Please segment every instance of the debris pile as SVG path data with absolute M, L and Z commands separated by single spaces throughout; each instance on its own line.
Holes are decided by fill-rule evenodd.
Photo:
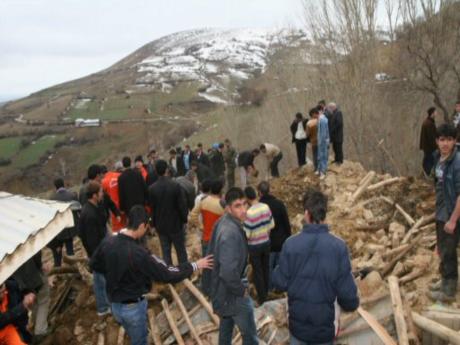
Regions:
M 435 199 L 431 182 L 412 178 L 396 177 L 368 172 L 358 163 L 346 162 L 342 165 L 331 167 L 325 180 L 320 181 L 309 166 L 291 171 L 284 176 L 271 182 L 272 193 L 286 203 L 295 233 L 301 229 L 303 214 L 301 198 L 307 187 L 318 187 L 329 196 L 329 208 L 327 220 L 332 232 L 345 240 L 350 248 L 353 271 L 359 287 L 361 298 L 361 306 L 357 312 L 341 315 L 339 344 L 418 344 L 420 339 L 432 336 L 447 340 L 446 335 L 452 336 L 448 329 L 439 331 L 439 322 L 446 324 L 450 319 L 444 315 L 455 315 L 460 321 L 460 311 L 456 310 L 458 301 L 448 308 L 444 307 L 432 308 L 432 303 L 425 295 L 428 285 L 438 276 L 437 265 L 434 211 Z M 91 287 L 91 276 L 87 268 L 81 247 L 75 258 L 65 258 L 66 265 L 54 271 L 52 277 L 54 281 L 50 319 L 56 330 L 44 343 L 61 345 L 84 344 L 112 345 L 129 344 L 123 330 L 110 316 L 101 321 L 96 315 L 94 298 Z M 198 289 L 198 276 L 194 276 L 192 280 L 174 285 L 155 284 L 151 293 L 146 296 L 149 301 L 150 340 L 152 344 L 217 344 L 219 320 L 212 312 L 209 302 Z M 263 344 L 288 344 L 289 335 L 287 324 L 287 305 L 285 295 L 273 295 L 274 299 L 255 309 L 258 332 Z M 187 244 L 190 259 L 194 260 L 201 255 L 200 234 L 196 224 L 189 224 Z M 154 253 L 160 254 L 158 239 L 154 236 L 148 239 L 148 245 Z M 235 332 L 234 344 L 242 343 L 240 335 Z M 429 333 L 419 333 L 421 328 Z M 447 321 L 442 321 L 441 314 Z

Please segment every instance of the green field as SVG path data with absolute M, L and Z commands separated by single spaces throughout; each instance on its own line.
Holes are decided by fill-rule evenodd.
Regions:
M 37 140 L 35 144 L 31 144 L 24 149 L 19 152 L 12 160 L 12 167 L 17 168 L 24 168 L 28 166 L 32 165 L 38 162 L 39 160 L 47 151 L 53 149 L 54 145 L 63 139 L 65 135 L 46 135 Z
M 8 138 L 0 139 L 0 159 L 9 159 L 15 155 L 19 150 L 21 146 L 21 141 L 24 137 L 12 137 Z

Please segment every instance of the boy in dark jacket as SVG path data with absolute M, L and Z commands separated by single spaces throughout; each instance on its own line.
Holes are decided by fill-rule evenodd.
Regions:
M 287 239 L 283 246 L 279 260 L 279 264 L 275 269 L 272 280 L 275 289 L 288 292 L 289 320 L 289 328 L 291 336 L 291 343 L 300 345 L 309 344 L 332 344 L 336 333 L 334 323 L 336 317 L 335 308 L 335 302 L 344 310 L 350 312 L 356 310 L 359 305 L 359 299 L 355 282 L 352 274 L 348 248 L 344 241 L 329 233 L 329 228 L 324 222 L 327 210 L 327 197 L 319 191 L 311 189 L 306 192 L 303 201 L 305 213 L 304 218 L 306 224 L 300 233 Z
M 420 139 L 420 150 L 422 150 L 424 154 L 423 163 L 423 169 L 426 175 L 429 176 L 434 165 L 434 153 L 437 149 L 436 140 L 436 127 L 435 123 L 436 109 L 435 107 L 430 107 L 427 112 L 427 116 L 423 122 L 421 130 Z

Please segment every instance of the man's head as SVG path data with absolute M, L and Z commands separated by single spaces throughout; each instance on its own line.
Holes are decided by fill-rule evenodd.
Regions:
M 122 163 L 124 168 L 126 168 L 126 169 L 131 167 L 131 158 L 127 156 L 126 156 L 122 158 Z
M 176 156 L 176 151 L 175 149 L 171 149 L 169 152 L 169 154 L 171 158 L 175 158 Z
M 322 110 L 324 110 L 326 107 L 326 101 L 324 100 L 320 100 L 318 103 L 318 107 Z
M 445 157 L 450 155 L 454 149 L 456 143 L 456 139 L 457 133 L 456 129 L 453 125 L 449 124 L 441 124 L 437 129 L 436 138 L 436 142 L 441 156 Z
M 197 149 L 201 152 L 203 151 L 203 144 L 202 143 L 198 143 L 197 145 Z
M 257 187 L 258 191 L 260 196 L 265 196 L 269 195 L 270 191 L 270 185 L 268 181 L 261 181 Z
M 220 196 L 223 188 L 223 183 L 221 179 L 215 179 L 211 181 L 210 186 L 210 190 L 211 194 Z
M 148 154 L 148 156 L 147 156 L 150 162 L 152 162 L 156 160 L 157 158 L 156 150 L 155 149 L 151 149 Z
M 311 188 L 306 191 L 303 198 L 304 218 L 307 223 L 317 223 L 315 224 L 323 223 L 326 217 L 327 212 L 328 198 L 323 193 L 315 189 Z
M 337 107 L 336 103 L 332 102 L 330 102 L 327 107 L 328 111 L 332 113 L 333 112 L 337 109 Z
M 252 150 L 252 153 L 254 157 L 258 156 L 260 154 L 260 150 L 256 148 L 257 149 Z
M 265 153 L 267 152 L 265 144 L 261 144 L 259 148 L 259 149 L 263 154 L 267 154 Z
M 246 219 L 247 207 L 247 203 L 245 199 L 245 195 L 241 189 L 237 187 L 231 187 L 227 192 L 225 196 L 226 212 L 228 213 L 243 223 Z
M 188 153 L 189 151 L 190 153 L 191 149 L 190 145 L 186 144 L 185 147 L 184 151 Z
M 224 140 L 224 143 L 227 148 L 231 147 L 231 143 L 230 138 L 229 140 L 228 138 Z
M 190 165 L 191 170 L 195 172 L 198 170 L 198 162 L 195 160 L 193 160 Z
M 88 180 L 100 181 L 102 177 L 101 171 L 101 167 L 99 165 L 95 164 L 92 165 L 88 167 L 87 176 Z
M 319 114 L 319 112 L 318 107 L 313 107 L 315 108 L 311 108 L 309 112 L 309 116 L 312 118 L 318 118 Z
M 201 192 L 205 194 L 206 194 L 210 193 L 211 189 L 211 186 L 213 181 L 209 179 L 205 179 L 201 184 Z
M 61 178 L 56 178 L 54 181 L 54 185 L 56 189 L 57 190 L 61 188 L 64 188 L 64 180 Z
M 141 169 L 142 168 L 144 163 L 143 164 L 143 159 L 142 155 L 137 155 L 139 156 L 136 156 L 134 161 L 135 165 L 135 166 L 137 169 Z
M 145 234 L 149 227 L 149 218 L 146 211 L 144 207 L 140 205 L 136 205 L 131 208 L 128 215 L 128 222 L 127 229 L 134 232 L 135 238 L 141 238 Z
M 222 152 L 224 148 L 224 143 L 219 143 L 218 146 L 218 150 Z
M 302 120 L 303 116 L 302 113 L 298 112 L 295 114 L 296 121 L 297 120 Z
M 430 107 L 427 111 L 427 113 L 428 117 L 433 118 L 436 116 L 436 108 L 434 107 Z
M 165 176 L 168 169 L 168 165 L 167 162 L 161 159 L 159 161 L 158 159 L 155 165 L 155 169 L 158 175 L 161 176 Z
M 249 204 L 252 204 L 257 201 L 257 196 L 256 192 L 253 187 L 249 186 L 245 188 L 244 191 L 245 196 Z
M 117 161 L 117 163 L 116 161 L 114 165 L 114 169 L 117 173 L 118 172 L 122 171 L 123 167 L 123 165 L 121 161 Z
M 460 100 L 457 100 L 456 104 L 455 105 L 455 111 L 458 113 L 460 113 Z
M 90 181 L 87 186 L 86 193 L 86 194 L 88 201 L 91 201 L 96 204 L 102 201 L 103 197 L 103 190 L 100 183 L 96 181 Z

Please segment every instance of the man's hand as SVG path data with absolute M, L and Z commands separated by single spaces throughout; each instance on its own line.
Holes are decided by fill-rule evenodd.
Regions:
M 121 220 L 121 216 L 117 216 L 116 219 L 118 222 L 121 222 L 122 218 Z
M 50 273 L 53 267 L 51 263 L 49 262 L 45 262 L 47 263 L 43 263 L 42 268 L 43 273 L 47 275 Z
M 455 231 L 456 227 L 456 223 L 450 220 L 445 224 L 444 229 L 444 231 L 449 234 L 453 234 Z
M 35 302 L 36 297 L 34 293 L 29 293 L 25 295 L 23 299 L 23 304 L 26 309 L 31 310 L 32 307 Z
M 200 269 L 212 269 L 213 267 L 213 255 L 209 255 L 207 256 L 202 258 L 197 261 L 196 262 L 197 267 Z

